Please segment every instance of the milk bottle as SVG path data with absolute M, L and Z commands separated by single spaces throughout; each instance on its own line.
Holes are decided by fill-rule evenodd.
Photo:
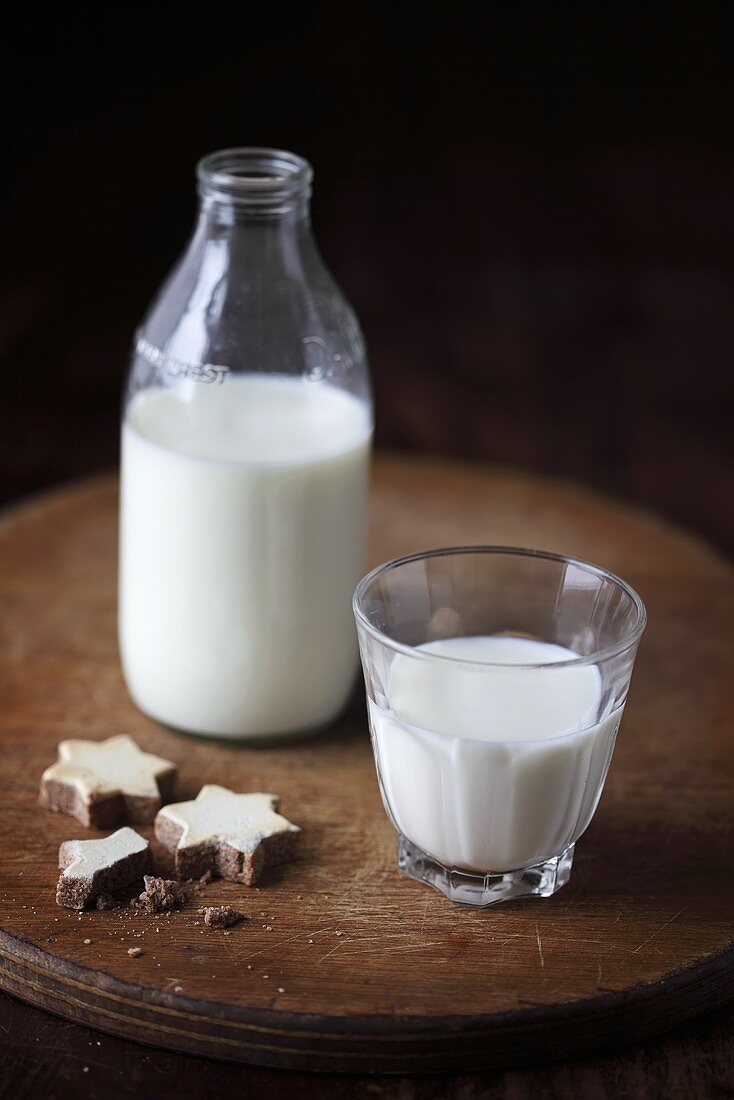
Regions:
M 300 158 L 273 150 L 243 149 L 213 154 L 198 165 L 201 211 L 192 241 L 137 334 L 122 426 L 119 617 L 121 658 L 127 686 L 140 709 L 174 728 L 213 736 L 262 740 L 288 738 L 324 725 L 339 713 L 352 687 L 358 657 L 349 599 L 361 572 L 372 417 L 365 352 L 356 319 L 320 261 L 307 223 L 311 168 Z

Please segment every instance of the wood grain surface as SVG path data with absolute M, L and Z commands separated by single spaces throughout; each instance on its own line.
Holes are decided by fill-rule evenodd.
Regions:
M 389 458 L 376 466 L 370 562 L 432 545 L 471 542 L 522 544 L 585 556 L 624 575 L 646 599 L 650 618 L 605 795 L 592 826 L 578 845 L 572 882 L 553 899 L 509 904 L 479 912 L 455 908 L 441 896 L 398 875 L 394 865 L 394 837 L 379 801 L 360 692 L 337 729 L 293 748 L 254 749 L 184 738 L 163 729 L 134 710 L 120 678 L 115 637 L 116 484 L 105 478 L 36 499 L 7 513 L 0 528 L 0 595 L 2 599 L 2 791 L 0 825 L 6 842 L 0 869 L 0 985 L 9 992 L 70 1019 L 155 1045 L 265 1065 L 392 1073 L 511 1064 L 570 1056 L 663 1031 L 734 996 L 730 867 L 732 741 L 727 688 L 733 657 L 734 574 L 704 546 L 647 516 L 566 485 L 475 467 Z M 104 737 L 123 731 L 181 766 L 180 796 L 191 797 L 206 780 L 279 793 L 284 813 L 304 827 L 304 857 L 250 892 L 233 884 L 212 883 L 186 911 L 158 919 L 128 911 L 71 914 L 53 904 L 57 848 L 62 840 L 86 834 L 74 820 L 36 808 L 38 780 L 62 736 Z M 252 920 L 225 937 L 196 925 L 196 904 L 242 903 Z M 144 948 L 139 959 L 126 955 L 130 945 Z

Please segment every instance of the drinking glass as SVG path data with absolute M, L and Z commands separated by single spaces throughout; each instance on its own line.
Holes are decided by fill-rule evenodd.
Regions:
M 524 896 L 551 896 L 570 879 L 575 843 L 590 823 L 602 792 L 626 700 L 636 653 L 646 620 L 645 604 L 627 583 L 600 567 L 563 555 L 505 547 L 460 547 L 415 554 L 380 565 L 358 584 L 353 602 L 367 693 L 370 727 L 382 800 L 398 835 L 398 865 L 408 876 L 433 886 L 457 903 L 479 907 Z

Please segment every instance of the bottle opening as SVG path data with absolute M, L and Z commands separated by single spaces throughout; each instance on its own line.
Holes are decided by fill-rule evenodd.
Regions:
M 214 152 L 201 159 L 197 166 L 197 177 L 201 195 L 250 207 L 277 209 L 289 206 L 295 199 L 308 197 L 313 174 L 311 166 L 306 159 L 287 151 L 260 147 L 241 147 Z

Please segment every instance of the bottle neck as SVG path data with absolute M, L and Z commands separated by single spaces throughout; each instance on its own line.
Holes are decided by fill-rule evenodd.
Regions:
M 254 208 L 229 201 L 214 194 L 200 192 L 199 219 L 214 231 L 219 227 L 247 226 L 268 228 L 272 232 L 294 233 L 303 231 L 310 232 L 310 205 L 308 199 L 289 202 L 287 206 L 279 205 L 275 207 L 264 205 Z
M 266 148 L 240 148 L 220 151 L 203 158 L 197 166 L 198 189 L 201 202 L 201 214 L 208 224 L 223 226 L 258 223 L 288 232 L 308 228 L 312 171 L 308 162 L 294 154 Z

